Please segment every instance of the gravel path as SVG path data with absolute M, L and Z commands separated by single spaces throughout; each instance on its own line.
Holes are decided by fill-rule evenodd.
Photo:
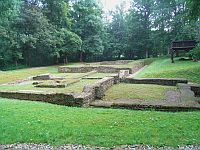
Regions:
M 99 147 L 87 146 L 75 144 L 74 145 L 70 144 L 71 145 L 66 145 L 58 147 L 54 147 L 46 144 L 13 144 L 9 145 L 0 145 L 0 150 L 176 150 L 174 149 L 183 150 L 200 150 L 200 146 L 191 146 L 193 145 L 183 147 L 179 147 L 175 148 L 165 147 L 159 148 L 153 147 L 146 145 L 127 145 L 116 147 L 111 148 Z

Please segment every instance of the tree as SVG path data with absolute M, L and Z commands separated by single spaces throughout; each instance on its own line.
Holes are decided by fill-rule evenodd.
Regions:
M 44 13 L 50 21 L 51 23 L 59 27 L 60 28 L 65 28 L 69 29 L 71 28 L 71 24 L 70 11 L 71 9 L 69 4 L 67 0 L 43 0 L 42 2 L 44 7 L 43 10 Z
M 64 63 L 68 63 L 68 59 L 67 56 L 70 55 L 71 55 L 75 54 L 81 49 L 82 41 L 78 35 L 74 33 L 69 31 L 66 29 L 62 28 L 57 34 L 58 35 L 56 36 L 60 38 L 57 38 L 57 46 L 58 49 L 57 50 L 59 54 L 59 56 L 60 56 L 64 58 Z
M 200 16 L 200 8 L 199 10 L 200 6 L 200 1 L 198 0 L 187 0 L 187 4 L 189 8 L 189 14 L 190 18 L 194 20 L 198 20 Z
M 91 57 L 102 53 L 103 49 L 102 41 L 101 37 L 101 33 L 103 30 L 103 26 L 101 17 L 101 13 L 102 13 L 96 1 L 94 0 L 83 0 L 79 1 L 76 1 L 73 7 L 73 13 L 72 11 L 73 21 L 73 30 L 76 34 L 80 36 L 83 42 L 83 44 L 80 51 L 80 61 L 87 60 L 89 55 Z
M 151 22 L 152 12 L 153 8 L 154 0 L 135 0 L 132 5 L 133 11 L 137 14 L 138 20 L 139 21 L 141 26 L 140 30 L 139 30 L 142 37 L 139 40 L 144 44 L 142 45 L 141 46 L 141 51 L 143 51 L 143 56 L 146 55 L 146 57 L 149 57 L 151 48 L 150 34 L 151 28 Z
M 17 36 L 16 32 L 12 29 L 13 20 L 18 16 L 21 2 L 20 0 L 3 0 L 1 1 L 0 2 L 0 11 L 1 9 L 0 16 L 0 61 L 1 65 L 0 68 L 4 68 L 5 67 L 9 64 L 15 62 L 16 66 L 17 65 L 17 61 L 22 58 L 21 55 L 21 53 L 19 49 L 17 49 L 19 45 L 17 42 Z
M 111 53 L 113 57 L 117 56 L 118 59 L 120 59 L 122 54 L 123 56 L 126 48 L 127 50 L 127 30 L 126 17 L 126 13 L 125 8 L 122 2 L 121 5 L 117 6 L 115 12 L 112 12 L 112 18 L 113 18 L 111 23 L 110 24 L 109 28 L 109 32 L 111 36 L 111 42 L 112 52 Z

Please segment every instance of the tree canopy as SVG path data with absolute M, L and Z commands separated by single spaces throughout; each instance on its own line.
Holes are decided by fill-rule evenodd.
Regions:
M 109 19 L 105 19 L 103 9 L 97 0 L 0 0 L 0 69 L 15 65 L 37 66 L 46 65 L 50 65 L 60 63 L 66 63 L 69 61 L 95 61 L 104 60 L 127 59 L 136 59 L 157 56 L 167 55 L 172 41 L 177 40 L 200 39 L 200 28 L 199 23 L 200 19 L 200 0 L 132 0 L 130 10 L 126 9 L 122 2 L 114 11 L 109 12 Z

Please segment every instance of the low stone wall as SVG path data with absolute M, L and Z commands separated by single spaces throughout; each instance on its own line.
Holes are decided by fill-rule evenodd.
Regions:
M 89 104 L 93 99 L 91 93 L 81 93 L 77 94 L 71 93 L 67 94 L 63 93 L 48 93 L 33 91 L 0 91 L 0 97 L 12 99 L 28 100 L 33 101 L 39 101 L 46 102 L 54 104 L 70 106 L 85 106 L 89 105 Z
M 127 78 L 122 81 L 122 82 L 134 84 L 151 84 L 164 85 L 171 86 L 175 86 L 179 83 L 183 83 L 187 84 L 189 82 L 185 79 L 175 79 L 159 78 L 138 78 L 140 79 L 132 78 Z
M 195 95 L 193 91 L 192 92 L 191 88 L 189 84 L 178 83 L 177 86 L 178 90 L 179 88 L 180 94 L 180 99 L 182 102 L 187 101 L 195 100 Z
M 199 100 L 200 92 L 200 85 L 196 84 L 177 84 L 177 86 L 180 92 L 180 97 L 181 101 L 185 101 L 187 102 L 192 100 L 198 102 L 198 104 L 196 104 L 197 107 L 199 103 L 200 105 L 200 98 Z
M 52 77 L 52 75 L 48 74 L 43 74 L 33 77 L 33 80 L 50 80 Z
M 116 83 L 117 83 L 116 78 L 114 77 L 106 77 L 98 81 L 94 84 L 92 85 L 88 85 L 84 87 L 83 92 L 86 93 L 91 93 L 93 96 L 94 101 L 96 99 L 102 99 L 105 94 L 106 90 Z
M 61 73 L 85 73 L 90 72 L 96 69 L 93 67 L 71 67 L 61 66 L 59 67 L 58 68 L 58 72 Z
M 115 81 L 113 77 L 106 77 L 100 80 L 96 83 L 97 87 L 96 85 L 95 90 L 96 97 L 97 99 L 101 99 L 105 96 L 105 92 L 112 86 L 114 85 Z
M 133 62 L 133 60 L 119 60 L 117 61 L 105 61 L 98 63 L 101 65 L 122 65 L 127 64 L 131 62 Z
M 188 85 L 192 88 L 191 89 L 195 94 L 195 96 L 200 97 L 200 84 L 190 84 Z
M 96 71 L 99 73 L 117 73 L 121 70 L 129 70 L 130 74 L 132 74 L 136 72 L 143 67 L 144 67 L 144 62 L 139 62 L 136 64 L 131 68 L 126 67 L 118 68 L 106 66 L 92 66 L 76 67 L 68 67 L 64 66 L 58 67 L 58 72 L 61 73 L 85 73 L 90 72 L 95 70 Z
M 121 70 L 123 69 L 111 67 L 101 66 L 96 67 L 90 66 L 86 66 L 84 67 L 59 67 L 58 70 L 59 73 L 85 73 L 90 72 L 95 70 L 96 71 L 99 73 L 118 73 L 120 69 Z M 127 70 L 131 70 L 131 68 L 126 68 L 128 69 L 124 69 Z
M 199 111 L 200 109 L 200 107 L 199 106 L 195 106 L 173 105 L 168 104 L 170 105 L 164 104 L 166 105 L 160 104 L 148 104 L 134 103 L 120 102 L 122 103 L 116 102 L 99 101 L 95 101 L 90 104 L 90 106 L 98 108 L 108 108 L 123 109 L 140 110 L 151 110 L 164 111 L 171 112 L 188 111 Z

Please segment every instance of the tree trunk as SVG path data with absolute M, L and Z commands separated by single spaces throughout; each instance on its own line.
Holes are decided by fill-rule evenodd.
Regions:
M 122 58 L 121 57 L 121 53 L 118 54 L 118 59 Z
M 83 62 L 83 52 L 81 50 L 80 55 L 80 62 Z
M 179 57 L 179 51 L 177 49 L 176 53 L 176 57 Z
M 56 59 L 56 64 L 59 64 L 59 60 L 57 56 Z
M 64 64 L 67 64 L 68 62 L 67 54 L 65 54 L 64 60 Z
M 17 68 L 18 64 L 17 60 L 15 60 L 15 61 L 15 65 Z
M 149 58 L 149 53 L 147 49 L 146 52 L 146 58 Z

